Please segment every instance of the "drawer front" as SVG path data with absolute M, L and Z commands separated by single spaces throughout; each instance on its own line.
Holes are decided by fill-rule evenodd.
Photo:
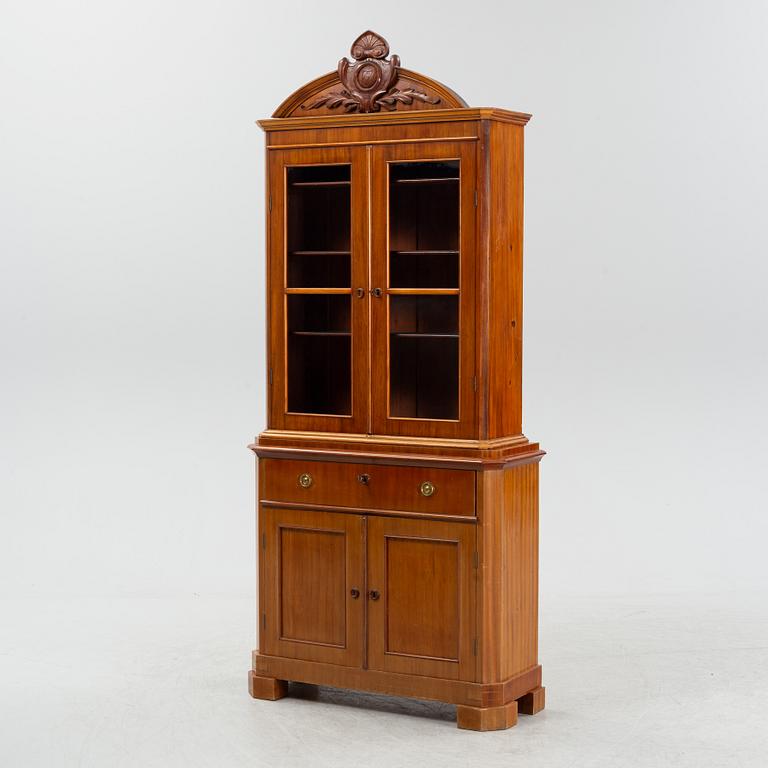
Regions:
M 438 515 L 475 516 L 475 472 L 470 470 L 438 469 L 416 466 L 399 466 L 264 458 L 260 460 L 261 478 L 259 493 L 260 500 L 311 504 L 323 506 L 414 512 Z

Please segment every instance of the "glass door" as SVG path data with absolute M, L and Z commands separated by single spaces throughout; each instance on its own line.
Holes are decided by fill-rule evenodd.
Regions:
M 475 399 L 474 328 L 475 146 L 469 142 L 428 145 L 418 144 L 375 147 L 372 179 L 373 199 L 371 283 L 372 351 L 372 411 L 374 433 L 432 437 L 471 437 L 474 433 Z
M 281 429 L 353 432 L 365 431 L 367 416 L 367 370 L 368 324 L 366 301 L 368 281 L 367 226 L 367 171 L 362 148 L 330 148 L 321 150 L 270 150 L 269 270 L 270 274 L 270 427 Z

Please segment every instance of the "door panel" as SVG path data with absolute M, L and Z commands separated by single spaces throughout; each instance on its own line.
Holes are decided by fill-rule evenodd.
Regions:
M 387 651 L 401 655 L 443 658 L 456 662 L 459 657 L 459 629 L 460 625 L 459 606 L 459 554 L 457 542 L 391 537 L 386 540 L 386 554 L 385 591 L 387 603 Z M 417 604 L 420 609 L 417 615 L 414 609 Z M 427 593 L 430 599 L 424 599 Z
M 364 598 L 364 526 L 362 517 L 354 515 L 266 508 L 262 507 L 260 518 L 260 603 L 263 607 L 260 648 L 264 654 L 355 666 L 362 665 Z
M 371 669 L 473 681 L 475 676 L 473 651 L 474 627 L 473 599 L 475 579 L 472 558 L 475 547 L 475 525 L 370 516 L 368 520 L 368 662 Z
M 268 229 L 269 311 L 271 333 L 268 352 L 270 371 L 269 428 L 315 431 L 365 432 L 368 419 L 368 232 L 367 228 L 368 174 L 364 148 L 334 147 L 322 149 L 269 151 L 269 189 L 271 204 Z
M 472 144 L 452 143 L 384 146 L 373 148 L 372 179 L 372 230 L 371 281 L 374 292 L 371 302 L 372 372 L 372 430 L 378 434 L 457 438 L 476 436 L 474 299 L 475 295 L 475 231 L 476 149 Z
M 278 550 L 281 561 L 278 590 L 281 622 L 280 634 L 283 639 L 322 643 L 339 647 L 345 647 L 346 579 L 345 532 L 336 530 L 332 531 L 312 530 L 281 526 L 279 530 Z

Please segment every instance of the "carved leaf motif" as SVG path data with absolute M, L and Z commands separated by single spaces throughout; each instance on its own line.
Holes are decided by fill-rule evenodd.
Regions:
M 343 106 L 345 110 L 349 112 L 356 111 L 359 105 L 357 101 L 353 99 L 347 91 L 335 92 L 331 91 L 321 96 L 313 102 L 307 105 L 303 105 L 301 109 L 316 109 L 324 106 L 330 109 L 334 109 Z
M 404 90 L 393 88 L 385 95 L 378 99 L 378 103 L 383 105 L 390 110 L 395 109 L 397 103 L 411 104 L 415 100 L 430 104 L 437 104 L 441 100 L 438 98 L 431 98 L 426 94 L 413 88 L 409 88 Z
M 393 88 L 375 100 L 372 111 L 378 111 L 382 106 L 389 111 L 396 109 L 397 102 L 409 105 L 415 100 L 430 104 L 439 104 L 440 98 L 431 98 L 426 94 L 413 88 L 403 89 Z M 319 108 L 324 106 L 329 109 L 343 107 L 346 112 L 350 113 L 362 111 L 362 102 L 347 91 L 326 93 L 310 104 L 301 107 L 310 110 Z

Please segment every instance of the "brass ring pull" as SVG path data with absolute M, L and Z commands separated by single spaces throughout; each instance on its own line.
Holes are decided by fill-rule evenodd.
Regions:
M 298 476 L 298 483 L 301 487 L 305 488 L 309 488 L 313 484 L 313 480 L 312 476 L 308 473 L 303 473 Z
M 420 492 L 423 496 L 428 497 L 432 496 L 435 492 L 436 488 L 430 481 L 423 481 L 420 486 Z
M 373 601 L 374 601 L 378 600 L 380 596 L 380 592 L 377 590 L 370 590 L 368 594 L 369 598 Z

